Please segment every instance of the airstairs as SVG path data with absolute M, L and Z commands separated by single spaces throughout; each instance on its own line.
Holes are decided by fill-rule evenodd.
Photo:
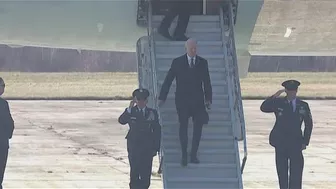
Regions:
M 148 88 L 151 92 L 150 106 L 159 110 L 161 125 L 162 123 L 162 146 L 160 156 L 160 160 L 162 167 L 162 179 L 164 188 L 169 189 L 178 188 L 183 189 L 200 188 L 205 189 L 218 188 L 243 189 L 242 172 L 246 160 L 247 154 L 244 119 L 241 98 L 234 35 L 234 15 L 235 5 L 228 4 L 226 8 L 221 8 L 220 15 L 209 15 L 191 16 L 187 31 L 187 36 L 194 38 L 198 41 L 198 54 L 208 60 L 211 81 L 213 88 L 213 102 L 212 107 L 209 111 L 210 120 L 208 124 L 203 126 L 203 132 L 198 154 L 201 164 L 190 164 L 186 167 L 180 166 L 181 154 L 178 130 L 179 126 L 174 102 L 175 82 L 173 82 L 165 105 L 159 109 L 157 105 L 157 98 L 162 84 L 173 59 L 185 53 L 184 42 L 172 41 L 168 41 L 158 34 L 156 30 L 163 16 L 151 16 L 151 7 L 149 4 L 148 16 L 147 20 L 148 24 L 148 36 L 138 39 L 137 46 L 139 83 L 141 87 Z M 190 151 L 192 135 L 192 122 L 190 119 L 188 128 L 189 134 L 189 139 L 188 146 Z M 243 141 L 244 157 L 242 162 L 240 156 L 238 142 Z M 172 29 L 177 24 L 175 20 Z

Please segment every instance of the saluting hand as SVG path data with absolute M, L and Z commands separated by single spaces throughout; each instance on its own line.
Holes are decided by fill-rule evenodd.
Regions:
M 284 91 L 285 93 L 285 89 L 280 89 L 282 90 L 278 90 L 274 95 L 271 95 L 275 98 L 279 97 Z
M 136 99 L 134 97 L 130 102 L 129 107 L 130 109 L 133 108 L 136 103 Z

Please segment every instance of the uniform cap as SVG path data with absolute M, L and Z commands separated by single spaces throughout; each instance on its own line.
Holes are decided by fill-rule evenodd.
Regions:
M 135 97 L 139 100 L 143 100 L 147 99 L 149 95 L 149 91 L 146 89 L 137 89 L 133 91 L 132 95 L 133 99 Z
M 286 80 L 288 81 L 284 81 L 282 84 L 283 87 L 285 87 L 285 89 L 290 90 L 297 90 L 298 88 L 299 85 L 300 87 L 300 82 L 296 80 Z

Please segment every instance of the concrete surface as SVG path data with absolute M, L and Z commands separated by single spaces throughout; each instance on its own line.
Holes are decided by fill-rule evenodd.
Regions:
M 124 137 L 128 128 L 117 123 L 117 118 L 128 102 L 120 101 L 10 101 L 10 107 L 16 123 L 16 129 L 12 140 L 4 185 L 6 189 L 23 188 L 27 189 L 44 188 L 127 188 L 129 178 L 128 174 L 129 170 Z M 311 140 L 311 144 L 305 152 L 304 188 L 315 189 L 336 189 L 336 147 L 335 130 L 336 118 L 332 116 L 336 109 L 336 101 L 308 101 L 311 106 L 315 126 Z M 244 174 L 244 183 L 246 189 L 277 188 L 277 179 L 275 170 L 273 149 L 268 145 L 268 134 L 274 122 L 274 116 L 270 114 L 264 114 L 259 111 L 260 101 L 244 101 L 246 118 L 248 146 L 249 154 Z M 162 184 L 159 177 L 152 177 L 152 188 L 161 188 Z M 157 172 L 158 162 L 156 157 L 153 170 Z

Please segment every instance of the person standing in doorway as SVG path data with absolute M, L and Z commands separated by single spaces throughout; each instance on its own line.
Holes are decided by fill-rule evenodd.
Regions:
M 172 82 L 176 77 L 176 85 L 175 100 L 176 108 L 180 125 L 179 134 L 182 152 L 182 160 L 181 162 L 182 166 L 186 166 L 188 162 L 187 157 L 188 129 L 188 122 L 190 117 L 192 117 L 194 125 L 193 130 L 193 136 L 192 147 L 190 157 L 190 163 L 199 163 L 200 161 L 197 157 L 197 153 L 202 133 L 203 124 L 207 124 L 209 120 L 209 116 L 206 110 L 206 107 L 210 108 L 212 101 L 212 89 L 207 60 L 197 55 L 197 45 L 196 41 L 192 39 L 188 39 L 185 45 L 187 53 L 174 59 L 162 85 L 158 100 L 159 106 L 163 105 L 167 98 Z
M 188 24 L 190 17 L 191 11 L 190 13 L 191 8 L 190 6 L 192 2 L 187 0 L 174 0 L 170 2 L 170 7 L 164 16 L 159 28 L 158 27 L 158 32 L 167 39 L 179 41 L 185 41 L 189 38 L 185 35 Z M 169 29 L 173 21 L 176 16 L 178 16 L 178 22 L 174 33 L 172 37 L 169 33 Z
M 7 162 L 9 146 L 9 139 L 11 139 L 13 134 L 14 128 L 14 122 L 11 115 L 8 103 L 7 101 L 0 97 L 0 111 L 1 109 L 0 116 L 0 189 L 3 189 L 2 183 L 3 183 L 4 176 Z M 4 80 L 0 77 L 0 96 L 4 93 L 5 89 L 5 84 Z
M 302 176 L 304 164 L 304 160 L 302 152 L 309 144 L 313 127 L 312 115 L 308 103 L 297 98 L 297 93 L 300 82 L 295 80 L 288 80 L 282 83 L 282 85 L 285 89 L 279 90 L 275 94 L 268 98 L 262 103 L 260 108 L 262 112 L 269 113 L 274 113 L 276 117 L 276 121 L 269 138 L 270 145 L 275 148 L 276 166 L 280 189 L 302 189 Z M 305 126 L 304 131 L 302 134 L 301 126 L 304 120 Z M 284 92 L 286 92 L 286 96 L 282 98 L 278 97 Z

